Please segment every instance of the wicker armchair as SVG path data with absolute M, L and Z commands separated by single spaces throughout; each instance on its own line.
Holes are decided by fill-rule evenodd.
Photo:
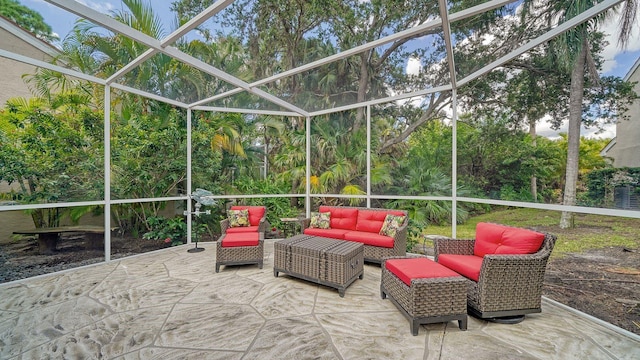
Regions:
M 266 221 L 266 207 L 262 206 L 232 206 L 229 210 L 242 210 L 247 209 L 249 212 L 250 227 L 231 228 L 230 226 L 229 219 L 225 219 L 220 222 L 221 232 L 223 235 L 227 233 L 238 232 L 255 232 L 264 233 L 267 229 L 268 225 Z
M 478 282 L 467 278 L 467 302 L 469 314 L 479 318 L 500 322 L 513 323 L 523 320 L 525 314 L 541 312 L 541 299 L 544 276 L 547 262 L 556 241 L 556 236 L 549 234 L 544 234 L 544 239 L 539 250 L 533 254 L 511 255 L 486 254 L 482 258 Z M 443 254 L 473 255 L 475 240 L 464 240 L 445 238 L 434 238 L 435 261 L 438 261 L 438 257 Z

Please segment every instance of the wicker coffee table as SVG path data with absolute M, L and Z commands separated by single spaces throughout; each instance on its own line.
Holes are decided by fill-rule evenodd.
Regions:
M 334 288 L 338 290 L 340 296 L 344 297 L 346 288 L 358 278 L 363 279 L 364 247 L 362 243 L 353 242 L 306 235 L 297 235 L 274 243 L 274 277 L 280 273 Z

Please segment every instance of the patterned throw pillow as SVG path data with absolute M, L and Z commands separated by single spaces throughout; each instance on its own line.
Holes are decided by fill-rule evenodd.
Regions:
M 312 212 L 311 214 L 310 223 L 310 227 L 312 228 L 329 229 L 330 227 L 330 212 Z
M 388 214 L 386 216 L 379 234 L 391 237 L 395 237 L 399 229 L 405 220 L 405 216 L 399 216 Z
M 246 227 L 250 226 L 248 210 L 244 209 L 242 210 L 228 210 L 227 212 L 229 223 L 231 227 Z

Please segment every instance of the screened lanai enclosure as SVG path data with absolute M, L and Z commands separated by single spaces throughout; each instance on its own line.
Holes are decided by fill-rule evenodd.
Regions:
M 536 126 L 557 128 L 569 119 L 571 65 L 565 66 L 550 54 L 624 1 L 604 0 L 574 12 L 554 8 L 550 2 L 495 1 L 265 1 L 249 0 L 148 2 L 128 0 L 111 9 L 92 6 L 71 0 L 47 0 L 52 12 L 77 16 L 73 30 L 51 47 L 7 21 L 1 22 L 6 35 L 0 53 L 4 65 L 20 80 L 14 87 L 28 87 L 30 96 L 10 97 L 0 114 L 1 174 L 0 237 L 18 243 L 34 229 L 67 226 L 104 227 L 104 242 L 90 250 L 69 241 L 69 250 L 103 252 L 103 262 L 133 253 L 121 248 L 135 240 L 162 245 L 217 238 L 220 220 L 230 204 L 266 205 L 271 228 L 277 237 L 283 217 L 307 216 L 322 204 L 408 209 L 414 242 L 434 224 L 451 224 L 451 235 L 456 238 L 456 226 L 472 215 L 498 209 L 525 208 L 543 225 L 558 224 L 562 212 L 602 215 L 603 219 L 617 217 L 640 218 L 638 211 L 615 209 L 613 188 L 591 188 L 582 178 L 573 202 L 564 202 L 568 136 L 536 136 Z M 586 84 L 584 122 L 592 125 L 604 118 L 614 119 L 615 101 L 604 98 Z M 212 192 L 217 204 L 201 208 L 212 214 L 196 216 L 192 194 L 197 188 Z M 598 52 L 602 39 L 592 35 L 585 42 L 593 53 L 593 67 L 602 66 Z

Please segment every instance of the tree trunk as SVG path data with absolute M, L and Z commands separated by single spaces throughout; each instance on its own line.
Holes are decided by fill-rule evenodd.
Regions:
M 357 95 L 357 102 L 364 102 L 366 97 L 367 92 L 369 83 L 368 80 L 369 75 L 368 66 L 368 55 L 371 50 L 364 52 L 360 55 L 361 61 L 360 66 L 358 90 Z M 356 118 L 352 128 L 354 133 L 358 131 L 361 123 L 364 119 L 365 111 L 364 113 L 365 107 L 358 107 L 356 111 Z
M 536 131 L 536 120 L 534 119 L 530 119 L 529 122 L 529 133 L 532 139 L 532 144 L 535 148 L 537 146 Z M 532 198 L 534 202 L 537 202 L 537 178 L 534 169 L 534 172 L 531 177 L 531 181 L 530 186 Z
M 580 128 L 582 117 L 582 107 L 586 58 L 588 42 L 585 37 L 583 41 L 581 51 L 575 62 L 571 75 L 570 99 L 569 108 L 568 140 L 567 157 L 563 205 L 567 205 L 572 206 L 576 204 L 576 189 L 578 177 L 579 163 Z M 565 229 L 574 226 L 574 214 L 563 210 L 560 222 L 560 228 Z

